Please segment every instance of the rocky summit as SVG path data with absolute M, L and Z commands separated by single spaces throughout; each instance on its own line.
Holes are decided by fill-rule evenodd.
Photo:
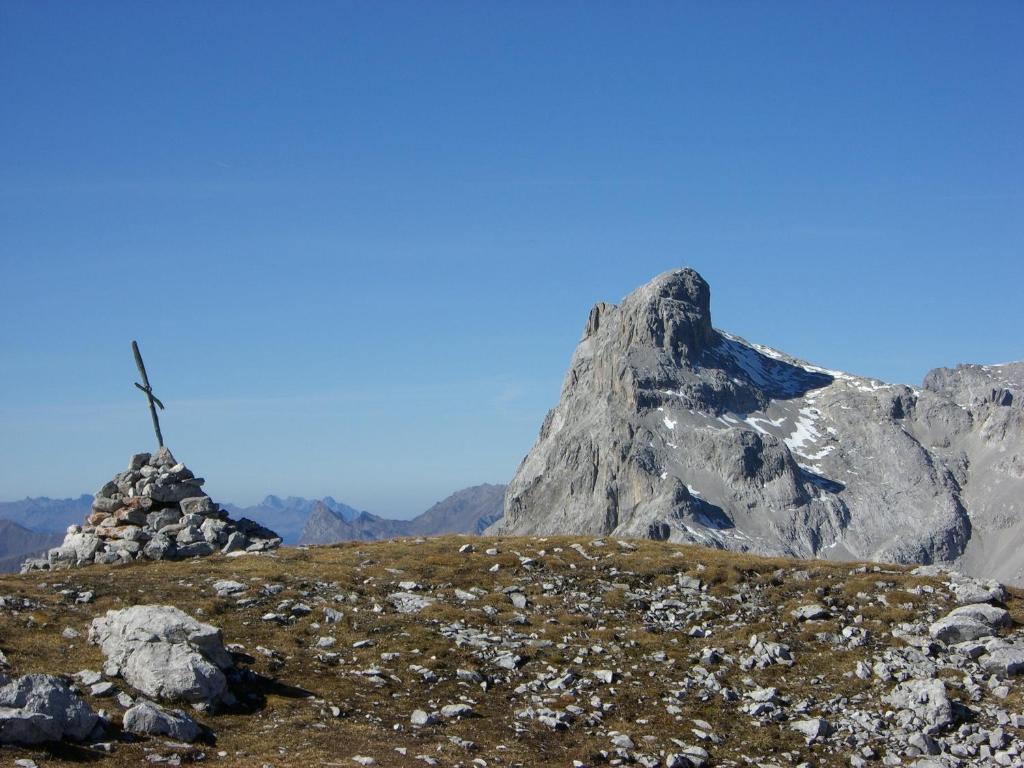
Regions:
M 1024 602 L 1020 591 L 936 568 L 775 559 L 666 542 L 585 537 L 500 538 L 447 536 L 279 550 L 274 557 L 206 557 L 0 576 L 0 764 L 50 768 L 87 764 L 115 768 L 145 764 L 293 767 L 363 765 L 473 767 L 820 768 L 1024 766 Z
M 48 551 L 45 557 L 27 560 L 21 570 L 52 570 L 96 564 L 126 563 L 135 560 L 184 559 L 211 555 L 218 552 L 228 555 L 270 551 L 278 547 L 282 541 L 274 532 L 248 519 L 233 520 L 203 490 L 204 479 L 197 477 L 182 463 L 177 462 L 169 450 L 163 446 L 156 454 L 142 453 L 132 456 L 128 469 L 118 474 L 97 492 L 92 503 L 91 513 L 83 524 L 70 526 L 62 544 Z
M 508 534 L 578 534 L 649 538 L 769 554 L 832 559 L 954 564 L 964 572 L 1022 583 L 1024 576 L 1024 363 L 987 366 L 972 365 L 931 371 L 920 388 L 891 384 L 822 368 L 712 327 L 710 286 L 692 268 L 663 273 L 615 305 L 599 303 L 591 311 L 556 406 L 545 418 L 538 438 L 507 490 L 504 516 L 489 532 Z

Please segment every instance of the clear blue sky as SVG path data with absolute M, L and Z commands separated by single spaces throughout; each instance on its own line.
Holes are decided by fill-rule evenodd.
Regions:
M 207 478 L 214 496 L 245 503 L 269 493 L 325 495 L 386 515 L 411 515 L 460 486 L 509 480 L 552 404 L 591 304 L 619 298 L 664 269 L 691 264 L 711 282 L 715 325 L 830 367 L 915 384 L 934 366 L 1024 358 L 1024 2 L 709 3 L 496 2 L 57 2 L 3 0 L 0 11 L 0 499 L 90 492 L 153 440 L 128 345 L 139 338 L 157 393 L 165 399 L 164 431 L 172 450 Z

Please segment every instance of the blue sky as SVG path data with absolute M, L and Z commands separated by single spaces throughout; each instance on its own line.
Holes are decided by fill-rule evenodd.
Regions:
M 268 494 L 325 495 L 384 515 L 411 516 L 460 486 L 509 480 L 552 404 L 591 304 L 619 298 L 666 268 L 693 265 L 711 282 L 715 325 L 830 367 L 915 384 L 934 366 L 1024 358 L 1024 151 L 1024 3 L 897 3 L 304 2 L 64 3 L 6 0 L 0 12 L 0 498 L 89 493 L 153 439 L 128 344 L 139 338 L 156 391 L 165 400 L 164 434 L 177 456 L 205 476 L 215 497 L 246 503 Z

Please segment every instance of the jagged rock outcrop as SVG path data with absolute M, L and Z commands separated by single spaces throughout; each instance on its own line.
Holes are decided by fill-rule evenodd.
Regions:
M 45 558 L 26 560 L 22 570 L 71 568 L 98 563 L 122 563 L 134 560 L 184 559 L 221 553 L 263 552 L 275 549 L 282 543 L 276 533 L 246 518 L 234 520 L 202 490 L 203 478 L 198 478 L 182 463 L 177 462 L 168 449 L 162 448 L 155 454 L 143 453 L 133 456 L 127 470 L 118 474 L 101 488 L 94 498 L 91 513 L 83 525 L 70 525 L 62 545 L 49 550 Z
M 489 531 L 510 534 L 584 533 L 656 538 L 800 557 L 956 564 L 961 570 L 1019 582 L 1024 575 L 1024 524 L 1018 519 L 1024 490 L 1024 363 L 932 371 L 921 390 L 827 370 L 712 328 L 709 286 L 694 270 L 667 271 L 626 297 L 620 305 L 597 304 L 591 312 L 562 388 L 560 403 L 546 416 L 538 439 L 507 489 L 504 518 Z

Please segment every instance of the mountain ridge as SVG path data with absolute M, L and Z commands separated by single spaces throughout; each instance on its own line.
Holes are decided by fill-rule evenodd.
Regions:
M 384 518 L 365 512 L 353 519 L 344 519 L 325 504 L 318 503 L 308 519 L 298 543 L 305 544 L 327 544 L 350 540 L 376 540 L 404 536 L 428 536 L 452 533 L 479 534 L 502 514 L 505 486 L 484 483 L 457 491 L 433 505 L 423 513 L 409 520 L 396 520 Z

